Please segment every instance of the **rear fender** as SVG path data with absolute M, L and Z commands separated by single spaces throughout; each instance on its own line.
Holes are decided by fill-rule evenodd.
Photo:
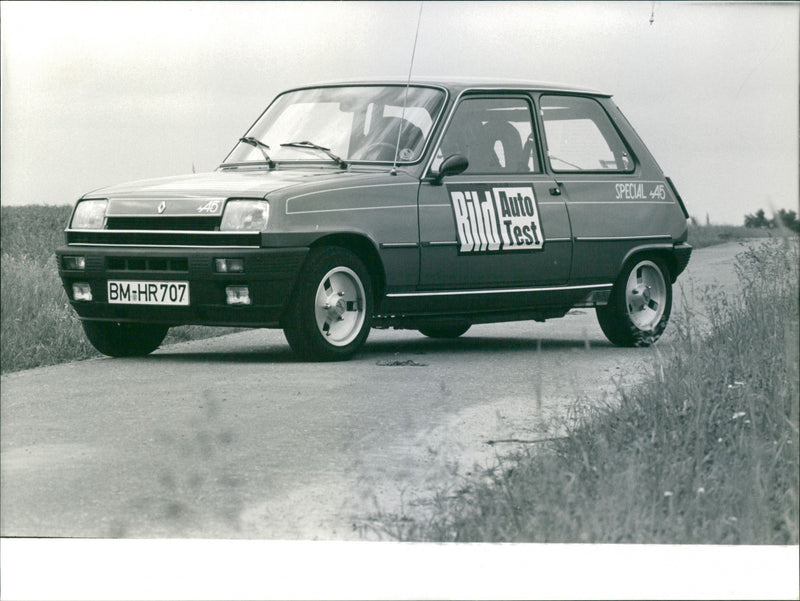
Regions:
M 621 272 L 624 265 L 636 258 L 647 256 L 656 256 L 661 258 L 666 264 L 670 272 L 670 277 L 671 283 L 675 282 L 679 273 L 683 270 L 678 268 L 678 261 L 675 255 L 675 247 L 671 244 L 650 244 L 637 246 L 628 251 L 617 269 L 617 275 Z

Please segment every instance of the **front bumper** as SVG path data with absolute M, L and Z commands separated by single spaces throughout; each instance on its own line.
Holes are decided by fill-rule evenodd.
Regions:
M 160 248 L 69 245 L 58 249 L 56 255 L 60 277 L 71 304 L 81 319 L 183 325 L 190 324 L 253 327 L 277 327 L 294 286 L 295 281 L 308 251 L 307 247 L 277 248 Z M 190 306 L 170 306 L 127 304 L 110 304 L 107 297 L 108 279 L 142 281 L 188 281 L 190 290 Z M 249 287 L 252 304 L 245 306 L 227 305 L 225 288 L 232 285 Z M 242 259 L 245 267 L 243 273 L 216 273 L 215 258 Z M 92 293 L 92 301 L 75 301 L 72 286 L 75 282 L 88 282 Z M 63 256 L 85 256 L 85 269 L 64 269 Z

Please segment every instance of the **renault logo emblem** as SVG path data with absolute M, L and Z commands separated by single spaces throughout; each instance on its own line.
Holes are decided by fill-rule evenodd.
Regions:
M 167 202 L 163 201 L 158 205 L 157 210 L 159 214 L 162 214 L 166 209 L 166 203 Z

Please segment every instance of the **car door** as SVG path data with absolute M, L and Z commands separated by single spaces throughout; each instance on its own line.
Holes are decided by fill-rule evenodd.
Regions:
M 675 202 L 669 197 L 663 175 L 648 154 L 635 138 L 624 140 L 621 129 L 609 115 L 615 108 L 607 98 L 562 94 L 544 94 L 539 98 L 547 160 L 551 171 L 558 182 L 568 209 L 574 242 L 574 252 L 570 281 L 574 284 L 613 282 L 626 256 L 636 248 L 672 247 L 671 230 L 675 228 Z
M 424 179 L 419 191 L 420 263 L 420 290 L 499 288 L 565 283 L 569 275 L 572 250 L 570 226 L 564 201 L 555 180 L 543 172 L 537 132 L 533 118 L 533 102 L 527 94 L 510 95 L 484 94 L 465 95 L 457 104 L 436 152 L 431 168 L 435 173 L 444 158 L 453 154 L 462 154 L 469 160 L 469 167 L 461 174 L 444 178 L 439 182 Z

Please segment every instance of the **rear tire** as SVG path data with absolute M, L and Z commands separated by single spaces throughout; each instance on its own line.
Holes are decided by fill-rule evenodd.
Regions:
M 301 272 L 284 319 L 284 333 L 293 351 L 305 360 L 327 361 L 348 359 L 363 345 L 370 331 L 373 303 L 371 279 L 367 269 L 359 257 L 348 249 L 337 247 L 322 247 L 311 251 Z
M 163 341 L 169 329 L 167 325 L 119 322 L 82 321 L 82 325 L 87 338 L 94 348 L 103 354 L 113 357 L 124 357 L 145 356 L 157 349 Z
M 458 338 L 469 330 L 472 324 L 437 324 L 419 328 L 419 332 L 428 337 L 442 339 L 451 339 Z
M 649 346 L 658 340 L 666 327 L 670 316 L 672 300 L 672 290 L 669 270 L 663 260 L 654 256 L 639 257 L 629 261 L 623 269 L 613 287 L 608 305 L 596 307 L 597 318 L 604 333 L 611 342 L 619 346 Z

